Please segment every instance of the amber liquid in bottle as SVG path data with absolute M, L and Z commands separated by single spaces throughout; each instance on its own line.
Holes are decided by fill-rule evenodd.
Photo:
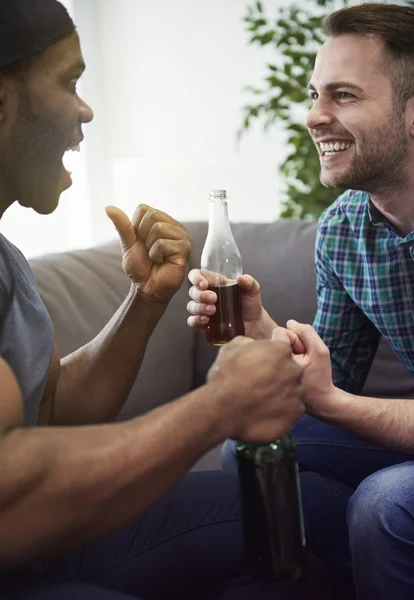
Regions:
M 210 286 L 209 289 L 217 294 L 216 313 L 209 317 L 209 322 L 206 327 L 205 332 L 206 341 L 211 345 L 216 346 L 221 346 L 230 341 L 236 336 L 245 334 L 245 330 L 242 315 L 242 293 L 238 284 L 234 283 L 233 285 L 221 286 L 220 287 Z

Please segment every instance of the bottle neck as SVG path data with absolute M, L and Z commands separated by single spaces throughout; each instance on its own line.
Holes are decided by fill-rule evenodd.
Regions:
M 275 444 L 279 444 L 283 443 L 290 442 L 293 440 L 291 433 L 287 433 L 287 434 L 267 444 L 260 444 L 250 443 L 236 442 L 238 448 L 248 448 L 253 450 L 259 448 L 269 446 Z
M 225 237 L 233 238 L 228 213 L 227 201 L 221 199 L 215 199 L 209 201 L 209 228 L 208 230 L 209 234 L 219 234 Z

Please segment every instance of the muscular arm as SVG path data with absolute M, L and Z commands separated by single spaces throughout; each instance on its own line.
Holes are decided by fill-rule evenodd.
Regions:
M 2 432 L 0 436 L 0 571 L 69 550 L 109 533 L 143 511 L 187 471 L 197 458 L 228 435 L 224 419 L 219 422 L 217 417 L 223 394 L 221 386 L 208 385 L 189 395 L 127 423 L 107 425 L 65 428 L 43 427 L 23 429 L 17 426 L 19 418 L 16 409 L 3 410 Z M 2 362 L 1 377 L 0 407 L 18 406 L 21 399 L 15 379 L 10 369 Z
M 135 380 L 145 353 L 147 343 L 156 325 L 166 309 L 166 305 L 150 302 L 131 286 L 131 291 L 123 304 L 105 328 L 88 344 L 63 359 L 59 369 L 59 358 L 56 350 L 52 363 L 49 380 L 45 390 L 44 400 L 37 424 L 67 425 L 93 424 L 112 421 L 121 409 Z
M 8 420 L 0 424 L 0 521 L 0 571 L 70 550 L 107 534 L 142 512 L 185 473 L 198 457 L 227 437 L 258 443 L 276 439 L 290 429 L 303 412 L 301 378 L 302 372 L 292 359 L 288 345 L 267 341 L 253 342 L 246 338 L 237 338 L 228 344 L 220 353 L 209 375 L 208 384 L 182 398 L 127 423 L 106 425 L 63 428 L 21 428 L 11 421 L 16 418 L 13 406 L 22 399 L 13 374 L 7 366 L 1 371 L 0 400 L 3 415 L 9 414 Z
M 56 350 L 53 359 L 50 376 L 45 392 L 45 397 L 38 424 L 68 425 L 94 424 L 113 420 L 122 408 L 139 370 L 149 338 L 171 299 L 182 283 L 191 246 L 190 241 L 183 225 L 162 212 L 141 204 L 137 209 L 131 222 L 125 213 L 114 207 L 108 207 L 108 214 L 114 223 L 120 236 L 123 252 L 122 262 L 124 270 L 132 282 L 130 292 L 124 303 L 101 333 L 92 341 L 63 360 L 60 368 Z

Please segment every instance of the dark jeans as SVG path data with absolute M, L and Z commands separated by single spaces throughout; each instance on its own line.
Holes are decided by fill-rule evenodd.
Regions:
M 414 456 L 389 450 L 369 443 L 350 432 L 327 424 L 305 415 L 298 423 L 292 433 L 296 441 L 308 546 L 317 558 L 327 566 L 332 574 L 335 588 L 335 598 L 357 598 L 361 600 L 406 600 L 414 598 L 414 461 Z M 223 448 L 222 457 L 223 466 L 226 471 L 236 470 L 235 443 L 229 440 Z
M 0 600 L 119 600 L 133 598 L 152 600 L 211 600 L 297 600 L 302 598 L 302 581 L 274 586 L 263 586 L 250 576 L 245 563 L 237 479 L 236 474 L 210 471 L 189 474 L 141 517 L 110 536 L 79 551 L 43 564 L 39 569 L 27 569 L 0 579 Z

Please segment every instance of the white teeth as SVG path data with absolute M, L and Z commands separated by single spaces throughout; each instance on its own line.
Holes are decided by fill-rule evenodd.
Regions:
M 75 144 L 75 145 L 68 147 L 67 151 L 80 152 L 80 144 Z
M 348 149 L 352 146 L 352 143 L 348 143 L 336 141 L 337 142 L 320 142 L 319 145 L 322 152 L 328 155 L 330 155 L 336 152 L 342 151 Z

